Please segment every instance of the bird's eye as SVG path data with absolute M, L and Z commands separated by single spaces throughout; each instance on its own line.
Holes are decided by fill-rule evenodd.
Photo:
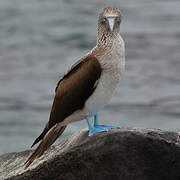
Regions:
M 119 25 L 121 23 L 121 19 L 118 17 L 117 16 L 116 21 Z
M 101 21 L 102 24 L 105 24 L 107 20 L 106 18 L 103 18 Z

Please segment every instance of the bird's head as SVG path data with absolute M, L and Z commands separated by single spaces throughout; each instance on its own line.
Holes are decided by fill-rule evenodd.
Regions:
M 99 31 L 106 33 L 112 34 L 114 33 L 118 33 L 120 29 L 121 18 L 121 14 L 118 8 L 106 7 L 107 8 L 103 8 L 99 15 L 98 22 L 98 31 Z
M 121 20 L 121 14 L 118 8 L 106 7 L 107 8 L 103 8 L 99 15 L 98 22 L 98 31 L 97 44 L 102 47 L 103 46 L 107 47 L 111 47 L 115 39 L 117 39 L 118 33 L 119 35 Z

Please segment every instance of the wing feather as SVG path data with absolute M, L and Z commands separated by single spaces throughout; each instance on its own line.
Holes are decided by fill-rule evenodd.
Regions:
M 56 92 L 54 100 L 51 111 L 49 120 L 40 136 L 35 140 L 32 146 L 39 142 L 54 125 L 58 123 L 63 121 L 66 117 L 70 116 L 75 111 L 83 108 L 86 101 L 91 95 L 94 91 L 96 87 L 96 84 L 100 77 L 102 69 L 101 68 L 100 64 L 97 59 L 97 58 L 91 56 L 87 56 L 87 57 L 76 63 L 71 69 L 58 83 L 56 88 Z M 62 126 L 63 130 L 62 133 L 65 129 L 66 128 Z

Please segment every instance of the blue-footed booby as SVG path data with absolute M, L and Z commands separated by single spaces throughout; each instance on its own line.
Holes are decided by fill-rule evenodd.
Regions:
M 48 147 L 52 145 L 55 141 L 63 132 L 68 124 L 74 122 L 86 119 L 89 127 L 89 136 L 102 131 L 108 131 L 108 129 L 115 128 L 115 126 L 99 124 L 98 115 L 98 111 L 102 109 L 110 100 L 121 78 L 125 63 L 125 53 L 124 42 L 120 34 L 121 14 L 118 8 L 107 7 L 102 9 L 98 18 L 97 31 L 97 45 L 86 55 L 76 62 L 58 83 L 55 92 L 55 96 L 50 115 L 49 120 L 40 136 L 35 140 L 32 146 L 39 142 L 41 142 L 31 155 L 30 155 L 25 163 L 26 168 L 37 158 L 41 156 Z

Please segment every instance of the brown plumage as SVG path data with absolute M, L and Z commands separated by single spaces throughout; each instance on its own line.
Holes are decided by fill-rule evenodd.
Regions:
M 78 110 L 83 108 L 85 102 L 91 94 L 92 94 L 96 87 L 95 85 L 96 81 L 100 78 L 101 72 L 102 71 L 99 63 L 96 58 L 91 56 L 88 56 L 82 60 L 72 68 L 58 83 L 56 89 L 56 93 L 52 107 L 49 120 L 40 136 L 34 141 L 33 146 L 40 141 L 41 142 L 33 153 L 29 157 L 25 163 L 26 168 L 35 160 L 33 159 L 40 157 L 47 148 L 62 134 L 66 127 L 67 126 L 58 127 L 56 123 L 62 122 L 65 118 L 69 116 L 74 112 Z

